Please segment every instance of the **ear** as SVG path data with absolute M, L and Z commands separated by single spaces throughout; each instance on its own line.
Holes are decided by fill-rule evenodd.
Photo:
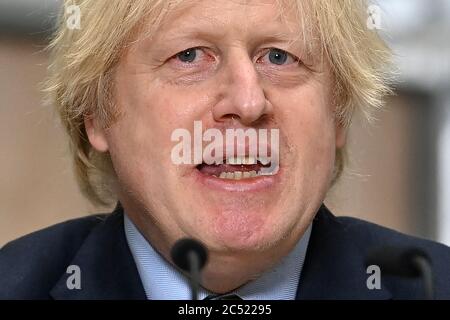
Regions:
M 84 118 L 84 123 L 87 135 L 90 142 L 93 148 L 99 152 L 105 152 L 109 150 L 108 142 L 107 141 L 105 131 L 95 118 L 90 116 Z
M 338 120 L 336 123 L 335 133 L 336 137 L 335 141 L 337 150 L 338 149 L 342 148 L 345 146 L 347 138 L 347 130 Z

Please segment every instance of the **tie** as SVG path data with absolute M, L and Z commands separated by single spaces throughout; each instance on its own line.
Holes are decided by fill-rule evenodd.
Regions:
M 233 294 L 226 294 L 218 295 L 220 294 L 215 294 L 213 295 L 209 295 L 203 299 L 206 300 L 244 300 L 238 296 L 239 295 Z

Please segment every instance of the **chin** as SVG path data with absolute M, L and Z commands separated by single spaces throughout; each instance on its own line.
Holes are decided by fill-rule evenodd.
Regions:
M 204 228 L 209 231 L 205 234 L 211 239 L 204 239 L 211 250 L 250 252 L 260 251 L 281 240 L 279 226 L 273 222 L 271 215 L 266 212 L 256 212 L 247 210 L 240 211 L 223 211 L 211 219 L 207 221 L 208 225 Z M 276 218 L 279 222 L 280 217 Z

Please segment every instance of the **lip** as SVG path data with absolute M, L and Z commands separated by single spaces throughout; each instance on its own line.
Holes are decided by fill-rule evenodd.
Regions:
M 231 192 L 256 192 L 267 191 L 273 189 L 279 182 L 283 173 L 281 166 L 277 173 L 273 175 L 260 176 L 252 178 L 237 180 L 227 179 L 223 179 L 216 177 L 212 175 L 207 175 L 202 173 L 195 168 L 193 174 L 196 181 L 202 185 L 210 190 L 213 189 L 213 190 Z

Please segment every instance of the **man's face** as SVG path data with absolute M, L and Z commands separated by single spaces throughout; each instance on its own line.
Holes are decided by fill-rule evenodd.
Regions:
M 169 245 L 181 237 L 193 237 L 199 239 L 215 252 L 241 252 L 274 248 L 284 245 L 292 247 L 309 224 L 325 196 L 333 174 L 335 149 L 344 143 L 343 132 L 335 123 L 332 100 L 333 82 L 329 67 L 315 52 L 308 53 L 301 38 L 300 23 L 293 14 L 280 18 L 276 1 L 203 1 L 189 2 L 180 10 L 170 13 L 153 37 L 133 43 L 119 63 L 115 78 L 115 99 L 124 115 L 101 137 L 90 134 L 92 144 L 99 149 L 109 150 L 120 184 L 120 199 L 129 215 L 140 222 L 141 231 L 146 226 L 152 226 L 150 236 Z M 279 147 L 268 139 L 269 154 L 279 153 L 279 170 L 274 174 L 255 176 L 254 172 L 262 169 L 261 162 L 251 165 L 237 166 L 233 165 L 177 164 L 173 162 L 173 149 L 180 142 L 170 139 L 177 129 L 187 129 L 194 140 L 194 121 L 201 121 L 203 130 L 214 128 L 224 133 L 226 129 L 268 129 L 279 129 Z M 242 171 L 241 178 L 232 175 L 220 173 Z M 203 141 L 203 151 L 209 142 Z

